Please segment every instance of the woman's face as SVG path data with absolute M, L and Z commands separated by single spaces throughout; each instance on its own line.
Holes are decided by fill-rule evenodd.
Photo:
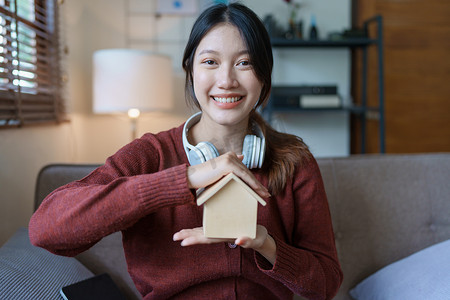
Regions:
M 194 92 L 203 112 L 203 116 L 221 125 L 230 125 L 247 124 L 249 114 L 258 101 L 262 88 L 262 84 L 257 78 L 252 66 L 247 48 L 237 28 L 231 24 L 221 23 L 212 28 L 203 38 L 199 44 L 195 53 L 193 67 L 193 80 Z

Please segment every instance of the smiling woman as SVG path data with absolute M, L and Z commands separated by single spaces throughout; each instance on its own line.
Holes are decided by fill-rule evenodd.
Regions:
M 220 5 L 211 6 L 201 14 L 193 26 L 184 54 L 183 65 L 186 72 L 186 94 L 188 102 L 201 110 L 179 127 L 155 134 L 149 133 L 125 146 L 85 178 L 62 187 L 50 194 L 35 213 L 30 222 L 30 238 L 33 243 L 60 255 L 75 255 L 90 247 L 103 237 L 116 231 L 122 231 L 124 247 L 129 272 L 144 299 L 230 299 L 292 299 L 293 293 L 312 299 L 331 299 L 336 293 L 342 281 L 342 273 L 338 262 L 328 204 L 319 169 L 308 148 L 300 138 L 275 131 L 256 111 L 268 101 L 271 85 L 271 74 L 273 61 L 269 37 L 261 21 L 253 11 L 240 4 Z M 204 236 L 202 225 L 202 208 L 196 205 L 197 193 L 231 173 L 267 203 L 257 211 L 256 235 L 230 238 Z M 237 214 L 242 207 L 232 205 L 231 210 Z M 240 194 L 233 193 L 225 196 L 240 199 Z M 227 222 L 233 223 L 233 218 L 226 218 Z
M 0 128 L 62 121 L 64 117 L 64 107 L 61 95 L 61 81 L 59 61 L 58 20 L 58 7 L 55 0 L 47 1 L 17 0 L 18 1 L 0 0 L 0 118 Z

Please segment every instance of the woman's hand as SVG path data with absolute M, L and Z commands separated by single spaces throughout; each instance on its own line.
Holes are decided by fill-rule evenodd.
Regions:
M 268 233 L 266 228 L 261 225 L 257 225 L 257 230 L 255 240 L 248 237 L 240 237 L 235 240 L 231 239 L 213 238 L 208 238 L 204 236 L 202 227 L 190 229 L 184 229 L 174 234 L 172 239 L 175 241 L 181 241 L 181 246 L 189 246 L 203 244 L 211 244 L 225 242 L 233 243 L 244 248 L 251 248 L 263 255 L 273 265 L 276 259 L 276 244 L 272 237 Z
M 241 155 L 237 155 L 231 151 L 201 164 L 188 167 L 187 172 L 189 188 L 196 189 L 206 187 L 222 178 L 224 176 L 232 172 L 246 183 L 259 195 L 264 198 L 270 197 L 268 190 L 258 181 L 250 171 L 242 162 L 243 156 Z

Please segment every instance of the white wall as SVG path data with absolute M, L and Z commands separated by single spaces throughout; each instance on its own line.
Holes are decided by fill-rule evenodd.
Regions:
M 173 57 L 176 106 L 172 112 L 146 115 L 139 121 L 138 134 L 161 131 L 181 124 L 191 113 L 185 108 L 183 87 L 184 75 L 181 70 L 181 57 L 194 17 L 164 16 L 156 19 L 152 14 L 156 7 L 156 0 L 129 0 L 131 13 L 127 20 L 125 0 L 74 0 L 63 2 L 61 18 L 66 27 L 63 31 L 69 51 L 65 65 L 69 79 L 66 89 L 70 122 L 57 126 L 44 126 L 16 129 L 0 130 L 0 245 L 20 226 L 26 226 L 32 213 L 35 182 L 38 172 L 44 165 L 55 162 L 100 163 L 130 140 L 128 119 L 109 116 L 92 115 L 92 55 L 97 49 L 129 47 L 147 49 L 163 52 Z M 307 50 L 276 50 L 275 57 L 274 83 L 291 83 L 338 82 L 340 91 L 349 92 L 349 63 L 348 54 L 338 50 L 321 55 L 321 51 Z M 297 133 L 305 139 L 317 156 L 330 155 L 346 155 L 348 151 L 348 129 L 347 118 L 340 115 L 320 114 L 302 115 L 280 115 L 275 118 L 277 128 Z M 341 30 L 350 24 L 350 0 L 304 0 L 305 5 L 300 14 L 307 20 L 311 11 L 315 11 L 321 35 L 331 30 Z M 286 18 L 288 13 L 283 0 L 243 0 L 262 17 L 268 12 L 276 12 L 277 17 Z M 149 24 L 141 30 L 135 28 L 140 24 Z M 131 35 L 126 35 L 127 21 Z M 202 4 L 207 0 L 199 0 Z

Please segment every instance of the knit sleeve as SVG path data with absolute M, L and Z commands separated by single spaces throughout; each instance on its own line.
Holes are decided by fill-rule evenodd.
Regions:
M 89 248 L 102 238 L 114 232 L 126 229 L 133 225 L 142 218 L 162 208 L 186 204 L 194 204 L 195 197 L 188 186 L 186 164 L 177 164 L 170 161 L 170 157 L 162 157 L 162 152 L 150 144 L 140 141 L 124 147 L 106 161 L 106 163 L 81 180 L 73 182 L 59 188 L 46 197 L 31 219 L 29 225 L 29 232 L 31 243 L 59 255 L 73 256 Z M 164 164 L 175 164 L 175 166 L 165 168 Z
M 300 295 L 308 299 L 332 299 L 340 287 L 343 277 L 337 255 L 329 208 L 321 176 L 316 162 L 313 158 L 302 170 L 298 172 L 294 181 L 294 190 L 296 209 L 296 223 L 292 241 L 287 241 L 282 237 L 271 234 L 276 243 L 276 260 L 274 265 L 270 264 L 263 256 L 255 251 L 255 258 L 258 268 L 267 275 L 281 282 L 296 294 Z

